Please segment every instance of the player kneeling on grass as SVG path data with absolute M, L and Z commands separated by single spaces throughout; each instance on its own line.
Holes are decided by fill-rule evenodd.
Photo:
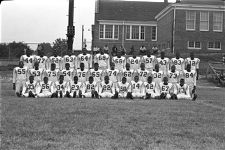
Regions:
M 128 99 L 132 98 L 131 92 L 130 85 L 127 81 L 126 77 L 123 77 L 122 80 L 122 82 L 119 82 L 117 86 L 117 89 L 119 98 L 128 98 Z
M 114 98 L 118 97 L 118 92 L 117 95 L 114 94 L 116 94 L 114 89 L 112 81 L 109 81 L 109 76 L 105 76 L 104 79 L 104 81 L 100 83 L 99 96 L 102 98 Z
M 34 80 L 34 76 L 30 76 L 29 79 L 30 80 L 26 82 L 23 88 L 22 95 L 25 97 L 31 97 L 35 98 L 37 94 L 36 93 L 37 82 L 35 81 Z
M 75 98 L 77 97 L 82 98 L 82 94 L 81 90 L 82 84 L 81 82 L 78 82 L 78 76 L 74 76 L 74 81 L 72 81 L 68 82 L 66 95 L 67 97 L 71 97 Z
M 178 100 L 181 99 L 186 99 L 190 100 L 191 98 L 189 90 L 189 87 L 186 83 L 185 85 L 185 81 L 182 77 L 182 79 L 180 79 L 180 83 L 178 84 L 177 85 L 177 96 Z
M 174 93 L 174 87 L 172 83 L 168 83 L 168 77 L 164 77 L 163 80 L 164 81 L 159 84 L 160 90 L 160 99 L 177 99 L 177 97 Z
M 94 80 L 92 76 L 90 76 L 89 79 L 89 81 L 86 81 L 83 88 L 82 92 L 82 96 L 85 98 L 99 98 L 98 91 L 98 87 L 96 82 L 94 82 Z
M 64 80 L 64 75 L 60 75 L 59 77 L 59 81 L 56 81 L 54 86 L 56 90 L 53 94 L 53 97 L 57 98 L 61 98 L 65 97 L 66 93 L 66 82 Z
M 141 81 L 139 81 L 139 76 L 135 76 L 134 79 L 134 81 L 131 81 L 131 87 L 132 85 L 131 89 L 132 93 L 132 99 L 133 97 L 136 98 L 144 98 L 145 94 L 144 91 L 143 82 Z
M 42 82 L 41 80 L 39 87 L 39 91 L 36 93 L 38 93 L 37 96 L 43 98 L 50 98 L 51 97 L 53 92 L 51 91 L 53 91 L 52 82 L 53 81 L 49 81 L 48 78 L 49 77 L 45 77 L 44 77 Z
M 158 87 L 156 83 L 152 81 L 153 79 L 150 75 L 147 79 L 147 82 L 144 82 L 146 97 L 145 95 L 145 99 L 155 98 L 159 98 L 160 94 L 159 93 Z

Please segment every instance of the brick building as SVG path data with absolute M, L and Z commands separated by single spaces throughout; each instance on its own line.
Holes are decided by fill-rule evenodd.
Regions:
M 225 0 L 183 0 L 169 5 L 165 8 L 158 14 L 156 15 L 155 19 L 157 19 L 158 35 L 158 44 L 162 49 L 169 48 L 173 51 L 185 51 L 189 50 L 201 52 L 225 52 Z
M 163 2 L 143 2 L 131 1 L 109 0 L 96 0 L 95 18 L 95 22 L 92 28 L 92 47 L 96 46 L 98 47 L 102 47 L 107 44 L 111 49 L 115 44 L 118 49 L 122 44 L 128 53 L 130 49 L 133 45 L 136 51 L 143 45 L 148 49 L 152 48 L 156 44 L 158 39 L 157 34 L 157 24 L 155 16 L 168 6 L 168 1 L 166 0 Z

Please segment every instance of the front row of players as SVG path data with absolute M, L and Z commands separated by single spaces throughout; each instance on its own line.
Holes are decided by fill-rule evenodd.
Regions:
M 183 78 L 180 79 L 180 83 L 176 84 L 168 83 L 168 77 L 164 77 L 162 82 L 158 85 L 152 81 L 152 77 L 150 75 L 147 79 L 147 82 L 143 82 L 139 80 L 139 76 L 135 76 L 133 81 L 130 83 L 128 83 L 126 77 L 123 77 L 121 82 L 116 83 L 116 84 L 109 80 L 109 76 L 105 76 L 103 82 L 99 83 L 94 82 L 94 80 L 92 76 L 89 77 L 89 80 L 84 83 L 78 82 L 78 77 L 74 75 L 74 80 L 69 82 L 64 82 L 64 75 L 59 75 L 59 81 L 53 82 L 49 81 L 48 77 L 44 77 L 42 82 L 38 83 L 34 80 L 34 76 L 30 76 L 28 81 L 26 82 L 21 94 L 25 97 L 43 97 L 60 98 L 64 97 L 73 98 L 114 98 L 112 99 L 120 98 L 124 98 L 131 99 L 135 98 L 152 99 L 150 98 L 159 99 L 190 99 L 194 100 L 198 97 L 195 93 L 195 87 L 190 87 L 186 84 Z

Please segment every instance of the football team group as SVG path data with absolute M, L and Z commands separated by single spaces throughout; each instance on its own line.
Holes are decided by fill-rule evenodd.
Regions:
M 43 56 L 43 52 L 41 52 L 37 55 L 32 55 L 28 52 L 20 57 L 19 66 L 14 68 L 13 73 L 13 88 L 18 97 L 38 97 L 61 98 L 65 97 L 72 98 L 124 98 L 131 99 L 135 98 L 144 99 L 187 99 L 194 100 L 197 98 L 196 91 L 196 81 L 199 75 L 199 66 L 200 60 L 194 57 L 194 53 L 190 52 L 190 57 L 183 59 L 177 51 L 174 58 L 170 59 L 165 56 L 165 52 L 161 52 L 158 58 L 149 52 L 145 55 L 140 57 L 135 55 L 127 58 L 118 52 L 117 55 L 110 58 L 110 56 L 102 51 L 94 56 L 85 52 L 85 50 L 77 56 L 76 56 L 70 52 L 63 57 L 57 56 L 56 52 L 52 57 Z

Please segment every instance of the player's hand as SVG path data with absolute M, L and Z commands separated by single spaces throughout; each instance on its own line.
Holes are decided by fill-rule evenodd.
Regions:
M 13 90 L 15 90 L 15 83 L 13 83 Z

